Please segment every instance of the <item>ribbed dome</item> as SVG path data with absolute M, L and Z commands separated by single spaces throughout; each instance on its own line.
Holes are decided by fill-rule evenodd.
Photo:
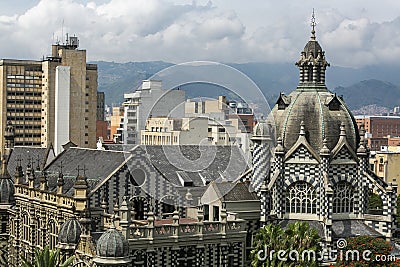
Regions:
M 269 135 L 268 125 L 267 124 L 264 120 L 260 120 L 254 128 L 253 131 L 253 135 L 256 136 L 262 136 Z
M 62 224 L 58 237 L 58 239 L 59 243 L 66 244 L 72 244 L 76 245 L 79 243 L 81 232 L 81 226 L 79 222 L 74 218 L 68 220 Z
M 322 48 L 319 44 L 318 41 L 314 40 L 310 40 L 306 45 L 304 48 L 304 52 L 307 59 L 311 54 L 313 58 L 315 58 L 319 55 L 318 54 L 323 52 Z
M 11 179 L 9 178 L 0 178 L 0 203 L 11 203 L 13 199 L 14 195 L 14 185 Z
M 98 240 L 96 249 L 96 253 L 98 257 L 110 257 L 117 258 L 124 257 L 128 256 L 129 252 L 129 246 L 128 242 L 125 238 L 120 232 L 113 228 L 105 232 Z
M 345 127 L 347 140 L 349 144 L 355 151 L 359 141 L 357 125 L 354 118 L 342 99 L 337 97 L 326 89 L 321 89 L 321 87 L 314 87 L 304 88 L 304 86 L 289 94 L 290 102 L 289 106 L 283 109 L 279 109 L 278 104 L 273 108 L 272 113 L 276 124 L 277 136 L 282 138 L 284 147 L 288 150 L 296 142 L 299 136 L 301 122 L 303 121 L 307 140 L 318 154 L 323 145 L 323 141 L 326 137 L 326 145 L 331 151 L 338 142 L 340 134 L 340 125 L 343 123 Z
M 254 141 L 255 140 L 264 141 L 271 140 L 271 136 L 272 138 L 274 135 L 274 129 L 272 125 L 268 123 L 262 118 L 253 129 L 253 135 L 251 139 Z

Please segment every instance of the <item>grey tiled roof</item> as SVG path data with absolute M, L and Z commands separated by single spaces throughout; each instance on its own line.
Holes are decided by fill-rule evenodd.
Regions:
M 13 180 L 14 180 L 14 175 L 16 171 L 16 168 L 18 164 L 18 159 L 20 159 L 24 172 L 29 162 L 29 161 L 33 162 L 32 168 L 37 169 L 39 165 L 41 167 L 46 165 L 50 160 L 54 158 L 54 151 L 51 147 L 50 149 L 38 147 L 20 146 L 16 146 L 12 149 L 8 164 L 7 169 Z
M 235 146 L 203 146 L 191 145 L 183 145 L 179 146 L 141 146 L 146 150 L 150 160 L 154 167 L 168 180 L 172 183 L 178 185 L 182 185 L 179 178 L 178 172 L 183 180 L 187 179 L 193 181 L 193 186 L 204 186 L 203 179 L 207 181 L 225 179 L 229 181 L 234 181 L 248 168 L 240 149 Z M 205 158 L 207 162 L 196 162 L 200 157 Z M 183 171 L 186 175 L 181 175 Z M 184 163 L 186 159 L 188 164 Z
M 260 200 L 255 192 L 249 192 L 249 183 L 247 182 L 239 182 L 234 185 L 234 186 L 226 195 L 225 193 L 224 200 L 227 201 L 234 201 L 253 200 Z
M 340 220 L 338 221 L 333 221 L 332 227 L 333 233 L 333 237 L 338 238 L 344 238 L 362 235 L 367 235 L 375 237 L 382 237 L 382 235 L 375 230 L 368 226 L 361 220 Z
M 128 158 L 130 154 L 126 152 L 111 151 L 80 148 L 73 147 L 63 152 L 52 162 L 44 169 L 48 174 L 49 189 L 54 190 L 57 184 L 57 180 L 61 164 L 65 183 L 64 187 L 65 193 L 72 194 L 72 188 L 75 182 L 78 173 L 77 169 L 78 165 L 82 170 L 83 166 L 86 169 L 85 174 L 88 181 L 89 189 L 93 188 L 101 181 L 106 178 L 112 173 Z M 81 169 L 80 174 L 84 174 Z
M 103 144 L 103 146 L 105 150 L 122 151 L 129 151 L 138 145 L 131 145 L 115 144 Z

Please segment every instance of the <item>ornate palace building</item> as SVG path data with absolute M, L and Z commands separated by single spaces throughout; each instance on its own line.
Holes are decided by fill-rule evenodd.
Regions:
M 259 123 L 254 132 L 253 177 L 259 184 L 262 205 L 261 224 L 277 222 L 285 226 L 292 221 L 308 221 L 312 227 L 317 228 L 325 246 L 333 245 L 336 239 L 359 235 L 369 235 L 391 239 L 395 228 L 396 200 L 397 183 L 387 183 L 369 171 L 369 154 L 364 137 L 365 132 L 363 126 L 358 129 L 355 119 L 342 98 L 329 91 L 325 84 L 325 72 L 329 64 L 326 60 L 325 53 L 316 39 L 313 23 L 311 37 L 301 53 L 300 59 L 296 63 L 300 72 L 300 81 L 296 89 L 288 95 L 281 94 L 273 110 L 270 119 L 276 124 L 277 143 L 272 157 L 265 157 L 269 152 L 269 135 L 271 123 Z M 383 213 L 379 215 L 368 214 L 368 198 L 370 190 L 379 195 L 383 202 Z
M 60 248 L 62 257 L 75 256 L 74 266 L 130 266 L 134 267 L 157 266 L 249 266 L 248 254 L 252 247 L 252 236 L 259 226 L 268 223 L 279 223 L 285 226 L 292 221 L 307 221 L 319 231 L 324 247 L 331 247 L 338 238 L 367 234 L 390 239 L 394 232 L 397 184 L 384 182 L 368 170 L 368 156 L 363 127 L 359 130 L 353 116 L 342 99 L 328 90 L 325 84 L 325 70 L 329 65 L 325 58 L 325 54 L 315 37 L 314 25 L 310 39 L 296 64 L 301 72 L 299 86 L 289 95 L 281 94 L 267 121 L 261 121 L 253 130 L 253 165 L 248 166 L 239 148 L 230 146 L 152 146 L 136 145 L 122 149 L 106 150 L 99 144 L 98 149 L 72 147 L 55 156 L 51 146 L 44 148 L 14 146 L 15 130 L 9 122 L 4 135 L 5 145 L 0 176 L 0 266 L 21 266 L 21 255 L 32 260 L 35 247 Z M 376 215 L 368 214 L 368 196 L 370 191 L 379 194 L 383 202 L 383 214 Z M 202 157 L 213 160 L 198 170 L 198 163 L 188 169 L 179 167 L 181 161 L 195 162 Z M 271 133 L 276 133 L 278 138 L 275 145 Z M 177 161 L 173 156 L 181 154 L 185 157 Z

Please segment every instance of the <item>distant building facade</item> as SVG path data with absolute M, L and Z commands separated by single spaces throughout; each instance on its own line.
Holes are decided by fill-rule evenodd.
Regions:
M 192 145 L 207 144 L 207 138 L 208 118 L 179 118 L 151 117 L 146 122 L 146 130 L 141 130 L 141 143 L 147 145 Z
M 393 183 L 400 184 L 400 151 L 377 151 L 369 158 L 370 170 L 387 183 Z M 397 192 L 398 195 L 400 192 Z
M 400 144 L 400 116 L 355 116 L 357 125 L 365 124 L 366 136 L 369 147 L 374 151 L 380 151 L 381 147 L 397 145 Z
M 124 109 L 123 144 L 141 144 L 141 130 L 145 130 L 146 120 L 150 117 L 166 116 L 178 118 L 182 118 L 184 114 L 184 109 L 183 104 L 185 100 L 185 92 L 181 90 L 171 90 L 167 91 L 162 88 L 162 82 L 154 80 L 144 80 L 140 89 L 138 89 L 133 93 L 124 94 L 125 101 L 123 104 Z
M 47 147 L 50 143 L 54 144 L 56 150 L 61 150 L 62 145 L 70 141 L 82 147 L 95 147 L 96 141 L 96 114 L 97 92 L 97 64 L 86 64 L 86 50 L 78 49 L 78 37 L 70 37 L 66 44 L 60 44 L 52 45 L 52 52 L 50 56 L 40 61 L 30 60 L 24 60 L 4 59 L 0 61 L 0 96 L 2 100 L 0 106 L 2 113 L 0 124 L 0 133 L 4 134 L 7 121 L 11 122 L 15 127 L 15 145 L 21 145 L 40 146 Z M 0 146 L 4 145 L 4 139 L 0 138 Z M 69 125 L 66 133 L 65 123 Z M 63 115 L 57 117 L 57 111 Z

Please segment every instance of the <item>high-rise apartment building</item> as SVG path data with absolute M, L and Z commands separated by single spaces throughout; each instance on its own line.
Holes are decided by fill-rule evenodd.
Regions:
M 0 61 L 0 95 L 1 99 L 0 106 L 2 116 L 0 120 L 0 132 L 3 136 L 8 120 L 15 128 L 15 145 L 36 146 L 48 147 L 52 143 L 57 153 L 61 152 L 62 145 L 70 141 L 81 147 L 96 147 L 96 119 L 97 97 L 97 64 L 86 64 L 86 50 L 78 50 L 78 37 L 68 37 L 66 43 L 52 45 L 51 55 L 39 61 L 35 60 L 26 60 L 4 59 Z M 0 138 L 0 147 L 3 147 L 4 139 Z

